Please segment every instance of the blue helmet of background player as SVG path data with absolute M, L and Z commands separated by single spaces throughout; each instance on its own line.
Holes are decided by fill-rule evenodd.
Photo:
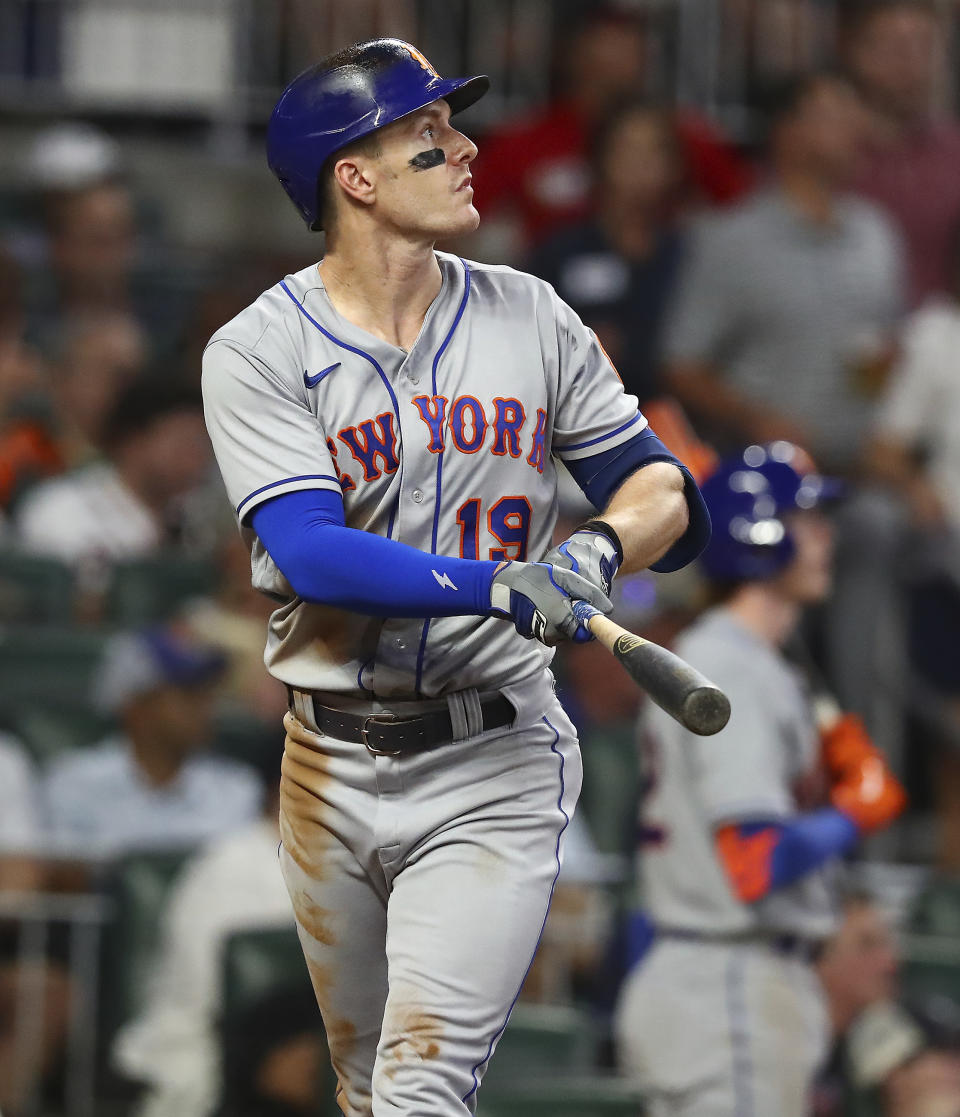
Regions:
M 794 553 L 794 546 L 785 517 L 791 511 L 813 509 L 841 495 L 842 486 L 839 481 L 819 475 L 808 455 L 792 443 L 781 441 L 764 446 L 752 445 L 736 456 L 723 460 L 717 469 L 700 487 L 713 524 L 712 537 L 700 559 L 707 576 L 718 581 L 737 581 L 762 580 L 775 576 L 789 563 Z
M 322 229 L 318 183 L 327 160 L 338 151 L 382 127 L 443 97 L 454 114 L 468 107 L 485 94 L 490 85 L 488 76 L 444 79 L 415 47 L 399 39 L 383 38 L 358 43 L 327 57 L 298 76 L 285 88 L 270 117 L 267 134 L 267 159 L 270 167 L 312 231 Z

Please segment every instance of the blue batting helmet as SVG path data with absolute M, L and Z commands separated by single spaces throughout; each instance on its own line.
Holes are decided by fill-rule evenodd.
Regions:
M 330 156 L 354 141 L 443 97 L 454 114 L 468 107 L 486 93 L 490 85 L 488 76 L 444 79 L 415 47 L 399 39 L 383 38 L 358 43 L 324 59 L 295 78 L 285 89 L 271 114 L 267 134 L 267 159 L 270 167 L 312 231 L 323 228 L 318 186 L 322 169 Z
M 700 558 L 708 577 L 725 581 L 762 580 L 772 577 L 788 564 L 794 553 L 794 544 L 783 518 L 789 511 L 811 509 L 839 496 L 842 490 L 841 482 L 818 475 L 808 454 L 792 443 L 781 441 L 764 446 L 752 445 L 736 456 L 723 460 L 717 469 L 700 487 L 713 524 L 712 538 Z

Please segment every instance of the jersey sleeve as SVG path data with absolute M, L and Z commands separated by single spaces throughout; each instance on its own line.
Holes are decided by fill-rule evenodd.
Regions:
M 628 441 L 647 427 L 647 420 L 639 410 L 637 397 L 626 393 L 619 375 L 592 330 L 586 327 L 577 314 L 555 295 L 558 341 L 560 347 L 559 378 L 552 445 L 553 454 L 566 463 L 597 456 Z
M 207 347 L 203 359 L 202 386 L 206 424 L 227 492 L 241 522 L 262 502 L 285 492 L 318 488 L 342 492 L 320 420 L 290 386 L 252 350 L 225 340 L 216 340 Z

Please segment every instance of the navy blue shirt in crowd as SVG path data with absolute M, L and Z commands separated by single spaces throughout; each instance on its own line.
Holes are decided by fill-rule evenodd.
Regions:
M 562 231 L 543 243 L 528 263 L 527 270 L 552 284 L 558 293 L 599 336 L 619 372 L 627 390 L 637 395 L 641 404 L 662 394 L 661 375 L 661 337 L 665 311 L 674 290 L 683 252 L 683 236 L 676 230 L 663 231 L 652 254 L 644 260 L 628 261 L 613 248 L 601 227 L 592 220 Z

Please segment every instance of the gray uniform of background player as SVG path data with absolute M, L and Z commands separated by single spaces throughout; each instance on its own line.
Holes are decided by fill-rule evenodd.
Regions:
M 312 689 L 342 708 L 379 709 L 378 699 L 446 696 L 458 739 L 450 746 L 397 760 L 326 738 L 288 742 L 284 766 L 283 865 L 341 1085 L 344 1113 L 359 1114 L 379 1114 L 472 1113 L 478 1083 L 531 961 L 558 871 L 565 829 L 579 793 L 582 771 L 575 731 L 554 697 L 547 647 L 521 638 L 511 623 L 477 617 L 388 621 L 299 601 L 247 526 L 256 586 L 285 600 L 271 618 L 265 661 L 273 674 L 294 689 L 296 715 L 310 727 Z M 243 524 L 258 502 L 301 488 L 342 488 L 347 524 L 444 555 L 461 553 L 461 509 L 479 498 L 479 558 L 502 545 L 490 528 L 489 509 L 504 496 L 528 501 L 530 509 L 527 559 L 542 557 L 550 545 L 557 505 L 555 462 L 600 454 L 639 433 L 646 423 L 591 334 L 546 284 L 507 268 L 473 264 L 438 252 L 444 283 L 409 354 L 366 333 L 337 315 L 313 265 L 271 289 L 214 336 L 204 356 L 203 386 L 208 426 L 228 492 Z M 446 425 L 443 453 L 431 452 L 432 434 L 413 399 L 445 395 L 448 421 L 456 398 L 467 395 L 479 401 L 487 428 L 481 445 L 471 453 L 459 448 Z M 382 457 L 366 472 L 339 433 L 385 414 L 392 417 L 399 464 Z M 478 693 L 501 688 L 518 710 L 514 726 L 477 735 Z M 518 401 L 524 416 L 516 442 L 495 443 L 496 401 Z M 542 471 L 533 443 L 540 411 L 544 414 Z M 478 426 L 461 429 L 461 444 L 472 448 Z
M 731 698 L 729 725 L 716 737 L 695 737 L 654 707 L 648 705 L 641 727 L 648 792 L 641 807 L 641 827 L 646 839 L 640 861 L 645 906 L 657 927 L 682 933 L 662 935 L 629 976 L 620 997 L 616 1022 L 618 1049 L 623 1066 L 652 1091 L 652 1117 L 803 1117 L 796 1100 L 825 1054 L 830 1034 L 820 985 L 808 961 L 792 949 L 796 940 L 815 943 L 830 934 L 835 925 L 832 879 L 837 866 L 830 864 L 748 906 L 735 897 L 714 847 L 714 828 L 725 823 L 789 819 L 802 812 L 796 790 L 818 770 L 819 740 L 800 674 L 770 646 L 751 634 L 724 609 L 710 610 L 677 641 L 676 652 L 718 684 Z

